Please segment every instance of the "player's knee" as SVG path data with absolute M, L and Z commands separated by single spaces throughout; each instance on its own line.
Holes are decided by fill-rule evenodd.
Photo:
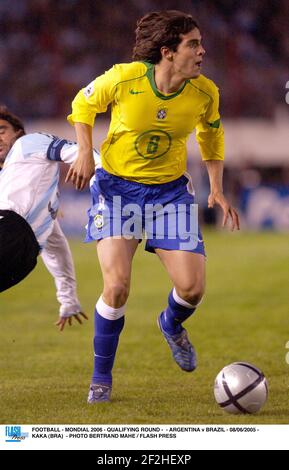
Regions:
M 205 290 L 204 285 L 200 283 L 201 284 L 198 284 L 186 286 L 180 289 L 178 289 L 178 293 L 181 298 L 187 302 L 192 305 L 198 305 L 201 301 L 204 295 Z
M 129 283 L 125 280 L 120 280 L 111 283 L 104 288 L 104 295 L 108 302 L 110 306 L 117 308 L 125 304 L 127 300 L 129 293 Z

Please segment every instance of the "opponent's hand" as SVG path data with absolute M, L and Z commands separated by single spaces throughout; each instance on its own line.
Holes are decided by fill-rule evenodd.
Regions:
M 223 212 L 223 217 L 222 224 L 223 228 L 227 223 L 229 218 L 231 222 L 231 231 L 236 230 L 234 229 L 240 230 L 240 225 L 238 212 L 230 205 L 222 192 L 218 192 L 216 193 L 210 193 L 209 197 L 208 198 L 208 208 L 213 208 L 215 204 L 218 204 L 221 208 Z
M 68 323 L 71 327 L 73 318 L 80 324 L 84 323 L 83 322 L 83 318 L 87 320 L 89 320 L 88 319 L 87 315 L 83 312 L 78 312 L 68 317 L 60 317 L 58 321 L 54 324 L 59 328 L 60 332 L 61 330 L 62 332 L 65 327 L 65 325 Z
M 71 181 L 78 190 L 82 190 L 86 187 L 89 182 L 91 177 L 95 174 L 95 163 L 92 154 L 84 154 L 80 153 L 75 161 L 70 167 L 66 176 L 65 182 Z

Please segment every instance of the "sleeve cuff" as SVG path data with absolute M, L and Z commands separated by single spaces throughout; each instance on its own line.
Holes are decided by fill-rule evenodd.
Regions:
M 61 305 L 59 312 L 59 316 L 62 318 L 68 318 L 78 313 L 82 312 L 82 309 L 80 303 L 74 303 L 76 304 L 66 305 Z
M 92 127 L 94 126 L 94 118 L 87 116 L 71 114 L 67 116 L 67 120 L 69 123 L 69 124 L 73 126 L 75 123 L 76 122 L 77 122 L 89 125 Z

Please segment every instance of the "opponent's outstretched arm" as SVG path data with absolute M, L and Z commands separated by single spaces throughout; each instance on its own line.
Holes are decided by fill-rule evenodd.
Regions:
M 86 314 L 82 312 L 82 308 L 77 295 L 76 286 L 76 279 L 72 256 L 67 240 L 63 233 L 57 220 L 55 220 L 53 230 L 47 240 L 47 242 L 41 253 L 41 256 L 48 270 L 51 274 L 53 276 L 56 287 L 56 297 L 60 304 L 59 319 L 56 323 L 60 330 L 63 330 L 67 321 L 71 326 L 73 318 L 81 324 L 83 318 L 87 319 Z

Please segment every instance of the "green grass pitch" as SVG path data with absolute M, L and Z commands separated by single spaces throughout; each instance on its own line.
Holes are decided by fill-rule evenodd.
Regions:
M 284 347 L 289 339 L 288 277 L 289 257 L 288 235 L 269 233 L 231 233 L 213 231 L 205 233 L 207 256 L 207 293 L 196 315 L 187 321 L 186 326 L 198 353 L 199 367 L 193 374 L 182 372 L 173 361 L 169 350 L 156 325 L 157 314 L 164 308 L 171 284 L 156 256 L 144 252 L 141 245 L 134 260 L 131 292 L 127 307 L 126 326 L 121 338 L 114 370 L 114 385 L 111 403 L 88 406 L 86 402 L 92 367 L 93 307 L 103 287 L 94 246 L 75 241 L 71 243 L 76 266 L 80 299 L 90 319 L 82 326 L 76 324 L 60 333 L 54 325 L 58 315 L 58 305 L 55 298 L 53 281 L 40 260 L 35 271 L 19 285 L 0 295 L 1 343 L 0 424 L 77 423 L 97 423 L 101 424 L 120 423 L 134 424 L 145 423 L 169 423 L 200 424 L 205 423 L 272 424 L 289 423 L 288 399 L 289 367 L 284 358 L 289 351 Z M 221 368 L 234 361 L 246 361 L 254 364 L 263 370 L 269 382 L 269 399 L 257 415 L 235 416 L 223 412 L 213 400 L 213 381 Z

